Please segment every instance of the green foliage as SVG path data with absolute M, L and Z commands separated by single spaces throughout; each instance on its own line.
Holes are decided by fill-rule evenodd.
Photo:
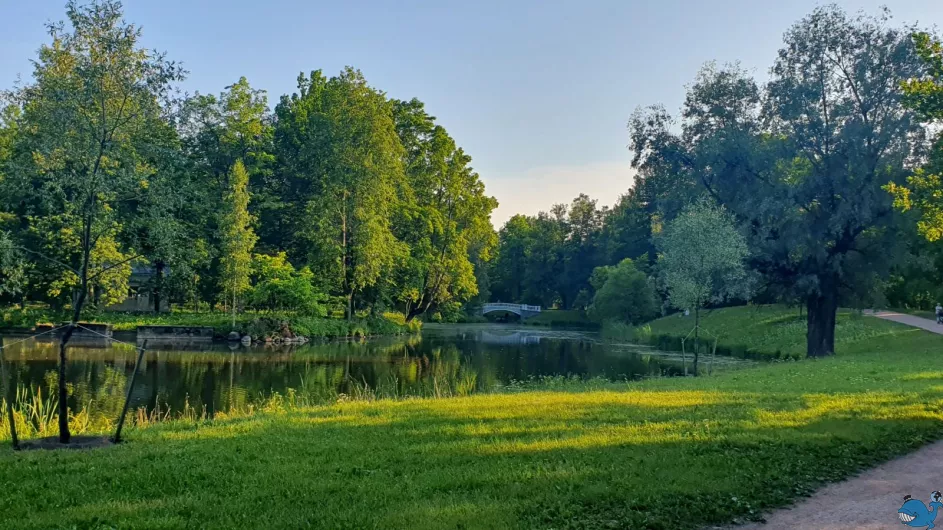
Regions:
M 915 210 L 918 214 L 917 226 L 918 232 L 931 242 L 939 241 L 943 235 L 943 186 L 940 175 L 943 170 L 943 134 L 940 134 L 932 150 L 926 167 L 916 169 L 913 175 L 907 177 L 906 184 L 891 182 L 884 187 L 894 197 L 894 206 L 904 212 Z M 943 44 L 927 33 L 921 32 L 913 35 L 917 52 L 924 62 L 927 70 L 924 75 L 907 79 L 902 83 L 905 105 L 918 112 L 930 124 L 943 119 Z
M 394 110 L 397 132 L 404 147 L 404 166 L 409 188 L 402 191 L 394 229 L 398 239 L 406 244 L 409 252 L 397 261 L 394 299 L 405 304 L 408 320 L 436 307 L 440 313 L 454 311 L 453 307 L 480 294 L 474 263 L 485 263 L 490 260 L 492 247 L 496 244 L 496 236 L 490 222 L 490 216 L 497 203 L 495 199 L 485 195 L 484 186 L 470 166 L 471 159 L 454 141 L 441 126 L 435 125 L 434 118 L 426 113 L 422 103 L 414 99 L 408 102 L 394 101 Z
M 6 232 L 0 229 L 0 299 L 6 296 L 16 295 L 21 294 L 26 287 L 26 268 L 27 264 L 22 252 L 15 248 L 13 242 Z
M 670 222 L 657 240 L 659 250 L 658 271 L 668 293 L 668 301 L 674 308 L 696 310 L 709 303 L 723 302 L 731 298 L 745 298 L 749 296 L 749 292 L 744 263 L 748 251 L 745 239 L 735 228 L 733 219 L 728 212 L 707 199 L 701 199 L 682 210 L 680 214 Z
M 257 238 L 250 225 L 252 220 L 248 210 L 249 198 L 248 187 L 248 175 L 241 160 L 237 160 L 233 166 L 229 176 L 229 190 L 224 200 L 224 208 L 220 221 L 221 232 L 220 236 L 221 244 L 220 289 L 233 314 L 237 312 L 239 298 L 250 289 L 250 275 L 252 271 L 252 254 Z
M 597 288 L 589 314 L 598 321 L 610 320 L 637 325 L 649 320 L 658 314 L 658 304 L 655 291 L 648 277 L 636 268 L 631 259 L 625 259 L 615 266 L 598 268 L 593 272 L 592 278 L 597 285 L 603 277 L 601 286 Z
M 247 295 L 247 305 L 253 309 L 273 311 L 297 311 L 307 314 L 326 317 L 326 310 L 323 306 L 324 296 L 317 290 L 313 273 L 306 266 L 297 271 L 288 260 L 286 254 L 283 252 L 273 256 L 257 254 L 253 256 L 252 271 L 252 286 Z
M 905 97 L 904 101 L 906 105 L 918 111 L 928 120 L 943 120 L 943 43 L 937 38 L 926 32 L 918 32 L 913 34 L 913 40 L 918 54 L 924 62 L 925 70 L 921 75 L 909 78 L 901 82 Z
M 318 71 L 298 79 L 298 93 L 283 98 L 277 108 L 276 147 L 295 154 L 280 160 L 282 174 L 297 187 L 303 187 L 308 193 L 295 199 L 306 214 L 298 216 L 297 211 L 286 210 L 282 226 L 289 227 L 307 244 L 305 257 L 317 277 L 323 279 L 327 288 L 348 298 L 348 317 L 353 316 L 353 298 L 389 275 L 397 258 L 405 254 L 406 249 L 392 232 L 391 217 L 397 194 L 405 179 L 402 163 L 403 148 L 396 133 L 392 104 L 378 91 L 369 86 L 359 71 L 347 68 L 339 76 L 327 79 Z
M 89 311 L 82 319 L 87 322 L 112 324 L 114 331 L 134 331 L 140 326 L 164 325 L 173 326 L 213 327 L 217 336 L 225 337 L 232 329 L 258 337 L 277 334 L 281 329 L 281 323 L 286 322 L 295 334 L 311 338 L 332 338 L 380 335 L 397 335 L 419 332 L 422 324 L 416 322 L 406 322 L 402 314 L 390 313 L 383 316 L 360 318 L 349 321 L 338 318 L 327 318 L 315 315 L 273 311 L 262 313 L 245 312 L 239 315 L 233 328 L 231 315 L 222 312 L 202 313 L 184 311 L 168 313 L 148 314 L 107 311 Z M 45 309 L 12 307 L 0 311 L 0 330 L 13 328 L 28 329 L 41 324 L 58 324 L 69 319 L 71 315 L 68 311 L 56 311 Z
M 235 311 L 250 288 L 251 252 L 284 256 L 298 271 L 290 280 L 266 281 L 253 291 L 255 308 L 312 307 L 313 297 L 325 292 L 329 312 L 339 304 L 351 319 L 358 313 L 380 313 L 393 306 L 410 319 L 430 309 L 439 311 L 489 296 L 488 265 L 497 239 L 489 218 L 496 204 L 471 166 L 471 158 L 425 110 L 420 100 L 399 101 L 368 85 L 361 73 L 351 67 L 330 78 L 318 72 L 299 77 L 297 94 L 282 97 L 273 114 L 265 92 L 252 88 L 244 76 L 217 95 L 200 94 L 177 100 L 173 85 L 184 77 L 179 66 L 140 46 L 141 30 L 123 21 L 120 2 L 97 0 L 84 6 L 71 1 L 66 8 L 70 24 L 50 24 L 51 43 L 39 50 L 33 83 L 11 92 L 10 103 L 0 110 L 0 231 L 4 232 L 3 301 L 47 302 L 58 309 L 71 304 L 76 290 L 102 307 L 119 300 L 127 293 L 130 263 L 148 264 L 156 273 L 146 286 L 156 307 L 169 301 L 196 309 L 220 303 Z
M 597 208 L 595 201 L 582 193 L 568 206 L 560 204 L 553 206 L 550 212 L 541 212 L 536 216 L 515 215 L 499 231 L 499 248 L 491 270 L 493 298 L 542 306 L 546 308 L 557 306 L 563 309 L 581 308 L 591 295 L 590 276 L 594 268 L 601 264 L 601 235 L 605 211 Z
M 925 132 L 915 113 L 903 105 L 899 84 L 926 71 L 911 42 L 910 30 L 888 27 L 889 16 L 850 16 L 835 6 L 819 7 L 786 32 L 784 45 L 771 70 L 771 81 L 761 86 L 738 66 L 706 65 L 688 91 L 678 133 L 672 117 L 660 107 L 640 111 L 632 118 L 630 147 L 637 154 L 634 163 L 645 179 L 673 174 L 687 187 L 700 186 L 721 203 L 743 224 L 751 247 L 751 266 L 762 275 L 767 292 L 782 299 L 801 299 L 807 305 L 809 322 L 808 355 L 821 357 L 834 351 L 834 319 L 841 297 L 867 298 L 879 280 L 885 278 L 901 252 L 890 196 L 881 188 L 889 182 L 902 183 L 910 171 L 908 161 L 928 148 Z
M 544 326 L 554 328 L 574 328 L 595 329 L 599 327 L 599 323 L 589 317 L 585 311 L 579 310 L 564 310 L 553 309 L 549 310 L 544 310 L 540 313 L 523 321 L 523 324 L 534 326 Z

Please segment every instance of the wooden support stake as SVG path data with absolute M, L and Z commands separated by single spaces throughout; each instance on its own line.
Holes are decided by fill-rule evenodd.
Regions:
M 12 443 L 13 449 L 18 451 L 20 448 L 17 433 L 12 400 L 10 394 L 10 385 L 6 374 L 3 347 L 0 345 L 0 381 L 4 386 L 5 392 L 3 396 L 6 402 L 6 411 L 8 419 Z
M 130 402 L 139 368 L 146 350 L 147 340 L 145 340 L 139 350 L 138 356 L 136 361 L 129 385 L 125 403 L 122 410 L 121 415 L 118 420 L 118 423 L 115 435 L 113 439 L 114 443 L 120 443 L 121 439 L 121 434 L 126 416 L 130 405 Z

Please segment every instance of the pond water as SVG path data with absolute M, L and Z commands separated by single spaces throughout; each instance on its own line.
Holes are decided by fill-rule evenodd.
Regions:
M 132 397 L 132 408 L 176 414 L 189 410 L 212 415 L 219 411 L 263 405 L 269 399 L 292 399 L 303 405 L 367 395 L 385 397 L 463 395 L 550 376 L 623 380 L 655 376 L 675 376 L 684 373 L 680 356 L 631 345 L 616 345 L 603 342 L 595 333 L 544 330 L 496 325 L 427 325 L 420 336 L 312 343 L 301 346 L 245 346 L 215 343 L 149 344 Z M 90 405 L 101 411 L 120 411 L 136 358 L 135 346 L 117 341 L 95 342 L 84 339 L 69 348 L 68 380 L 71 386 L 71 406 L 77 410 Z M 22 337 L 0 337 L 9 381 L 21 391 L 48 396 L 57 379 L 57 343 L 52 339 L 31 339 L 20 343 Z M 718 365 L 729 365 L 735 361 L 718 358 Z

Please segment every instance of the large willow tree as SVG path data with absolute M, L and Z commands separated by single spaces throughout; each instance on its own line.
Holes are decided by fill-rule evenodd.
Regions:
M 702 186 L 744 224 L 752 250 L 750 263 L 769 282 L 804 300 L 807 311 L 807 352 L 810 357 L 833 354 L 836 313 L 843 296 L 862 291 L 865 283 L 886 272 L 895 255 L 895 220 L 890 196 L 881 188 L 889 182 L 902 182 L 908 173 L 908 162 L 925 148 L 925 135 L 914 112 L 902 105 L 901 82 L 922 74 L 925 67 L 913 46 L 910 29 L 888 27 L 888 17 L 849 16 L 835 6 L 817 9 L 786 32 L 784 45 L 773 65 L 769 82 L 763 87 L 738 67 L 705 67 L 687 93 L 678 130 L 673 119 L 659 108 L 637 113 L 631 123 L 631 146 L 637 155 L 635 165 L 644 175 L 670 171 Z

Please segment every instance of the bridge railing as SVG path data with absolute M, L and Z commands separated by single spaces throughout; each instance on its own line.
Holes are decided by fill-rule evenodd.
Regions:
M 489 303 L 483 305 L 483 309 L 487 311 L 502 310 L 509 310 L 522 311 L 537 312 L 541 312 L 541 306 L 528 305 L 524 304 L 500 303 Z

